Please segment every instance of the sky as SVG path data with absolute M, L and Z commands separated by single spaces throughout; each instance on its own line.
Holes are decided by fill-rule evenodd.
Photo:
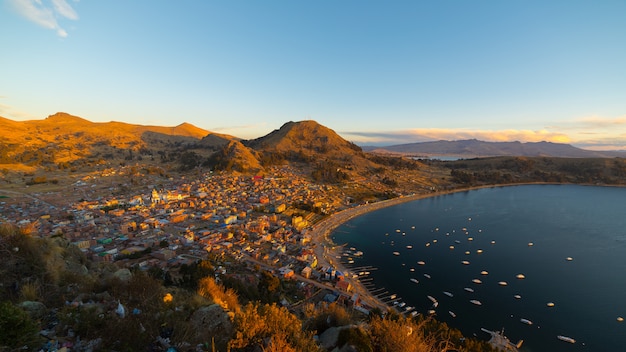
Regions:
M 490 0 L 384 1 L 350 0 L 280 1 L 272 0 L 174 1 L 152 0 L 0 0 L 0 116 L 14 120 L 38 120 L 62 111 L 96 122 L 120 121 L 134 124 L 172 126 L 187 122 L 207 130 L 247 139 L 260 137 L 290 121 L 314 120 L 360 145 L 386 145 L 437 140 L 479 139 L 488 141 L 559 142 L 590 149 L 626 149 L 626 1 L 620 0 Z

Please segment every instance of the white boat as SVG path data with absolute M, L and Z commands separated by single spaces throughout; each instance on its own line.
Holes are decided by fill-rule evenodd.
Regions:
M 431 245 L 431 244 L 432 243 L 428 242 L 424 245 L 427 247 Z
M 482 272 L 481 270 L 481 275 L 488 275 L 488 271 L 483 270 Z
M 411 249 L 414 247 L 411 245 L 407 245 L 406 247 L 407 249 Z
M 473 279 L 472 282 L 476 284 L 482 284 L 482 281 L 478 279 Z
M 516 277 L 518 279 L 525 279 L 525 275 L 523 274 L 517 274 Z
M 414 311 L 410 313 L 411 317 L 414 317 L 418 315 L 419 313 L 416 311 Z
M 394 255 L 399 256 L 400 254 L 400 253 L 396 251 L 397 252 L 393 252 Z
M 532 321 L 529 320 L 524 318 L 521 318 L 520 321 L 525 324 L 530 325 L 534 324 L 532 322 Z
M 425 273 L 424 275 L 423 273 L 424 277 L 425 277 L 429 279 L 432 277 L 430 275 Z
M 456 317 L 456 314 L 454 312 L 450 311 L 447 312 L 454 318 Z
M 483 250 L 482 249 L 478 249 L 477 252 L 479 254 L 483 253 Z
M 561 335 L 559 335 L 556 337 L 560 340 L 574 344 L 576 341 L 576 340 L 570 337 L 565 336 Z
M 479 306 L 483 304 L 478 300 L 470 300 L 470 302 L 474 304 Z
M 521 299 L 522 298 L 521 295 L 517 294 L 513 296 L 515 297 L 513 298 L 517 299 Z
M 549 307 L 554 307 L 555 305 L 556 304 L 552 302 L 548 302 L 547 305 Z
M 399 307 L 403 307 L 407 304 L 404 302 L 402 302 L 398 304 Z
M 535 244 L 533 242 L 529 242 L 528 245 L 528 246 L 532 246 Z
M 430 310 L 428 310 L 428 314 L 433 315 L 437 312 L 433 309 Z
M 436 239 L 435 239 L 431 242 L 436 243 L 439 241 Z
M 465 260 L 464 261 L 463 259 L 462 264 L 467 265 L 471 264 L 470 263 L 469 261 Z
M 567 261 L 571 261 L 574 259 L 571 257 L 567 257 L 566 259 Z
M 463 289 L 468 292 L 473 293 L 474 291 L 472 288 L 466 287 Z
M 438 301 L 433 297 L 429 295 L 427 297 L 430 301 L 434 303 Z
M 452 244 L 451 246 L 450 244 L 449 249 L 453 250 L 455 248 Z
M 425 262 L 423 261 L 418 261 L 417 264 L 420 265 L 425 265 Z
M 411 278 L 410 281 L 416 284 L 420 283 L 419 282 L 417 279 L 413 278 Z
M 500 281 L 497 283 L 501 286 L 506 286 L 509 284 L 505 281 Z
M 453 294 L 452 293 L 447 291 L 443 291 L 443 292 L 446 296 L 453 297 Z
M 389 298 L 392 300 L 393 300 L 398 296 L 396 294 L 392 294 Z

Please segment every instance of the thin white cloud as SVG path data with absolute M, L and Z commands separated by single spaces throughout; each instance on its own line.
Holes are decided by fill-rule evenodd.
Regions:
M 78 15 L 72 7 L 64 0 L 52 0 L 53 5 L 56 12 L 60 15 L 66 18 L 73 20 L 78 20 Z
M 68 33 L 59 23 L 59 18 L 63 18 L 71 20 L 78 20 L 79 17 L 75 10 L 64 0 L 52 0 L 52 3 L 41 1 L 43 0 L 9 0 L 16 12 L 28 20 L 42 27 L 56 31 L 57 35 L 61 37 L 67 37 Z

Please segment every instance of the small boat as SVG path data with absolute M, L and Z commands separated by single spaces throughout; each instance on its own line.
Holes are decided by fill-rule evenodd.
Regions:
M 429 279 L 432 277 L 430 275 L 425 273 L 424 275 L 423 273 L 424 277 L 425 277 Z
M 461 240 L 455 240 L 454 242 L 458 244 L 462 243 L 459 241 Z
M 467 265 L 471 264 L 470 263 L 469 261 L 465 260 L 464 261 L 463 259 L 462 264 Z
M 393 300 L 398 296 L 395 294 L 393 294 L 388 297 L 392 300 Z
M 451 246 L 450 244 L 449 249 L 453 250 L 455 248 L 452 244 Z
M 397 305 L 400 307 L 404 307 L 406 304 L 406 302 L 402 302 Z
M 436 239 L 435 239 L 431 242 L 436 243 L 439 241 Z
M 517 274 L 516 277 L 518 279 L 525 279 L 525 275 L 523 274 Z
M 392 253 L 395 255 L 398 256 L 400 255 L 400 253 L 396 251 Z
M 409 306 L 408 306 L 403 310 L 406 312 L 413 311 L 411 310 L 415 309 L 415 307 Z
M 483 304 L 478 300 L 470 300 L 470 302 L 476 305 L 480 306 Z
M 395 232 L 399 233 L 402 231 L 400 229 L 396 229 Z
M 468 292 L 473 293 L 474 291 L 472 288 L 466 287 L 463 289 Z
M 506 286 L 509 284 L 505 281 L 500 281 L 497 283 L 501 286 Z
M 419 313 L 417 311 L 413 311 L 410 313 L 411 317 L 414 317 L 418 315 Z
M 482 272 L 481 270 L 481 275 L 488 275 L 488 271 L 483 270 Z
M 423 261 L 418 261 L 417 264 L 420 265 L 425 265 L 425 262 Z
M 562 341 L 568 342 L 573 344 L 577 341 L 576 340 L 570 337 L 565 336 L 561 335 L 558 335 L 557 338 Z
M 483 253 L 483 250 L 482 249 L 478 249 L 477 252 L 479 254 Z
M 552 302 L 548 302 L 547 305 L 549 307 L 554 307 L 555 305 L 556 304 Z
M 451 316 L 454 318 L 456 317 L 456 314 L 452 311 L 448 311 L 448 312 L 450 315 Z
M 532 246 L 535 244 L 533 242 L 529 242 L 528 245 L 528 246 Z
M 419 282 L 417 279 L 413 278 L 411 278 L 410 281 L 416 284 L 420 283 Z
M 468 241 L 473 241 L 473 237 L 468 237 Z
M 465 251 L 465 254 L 468 255 L 472 252 L 469 251 Z
M 624 318 L 620 316 L 621 317 L 617 317 L 617 321 L 620 322 L 624 322 Z
M 443 291 L 443 292 L 446 296 L 453 297 L 453 294 L 452 293 L 447 291 Z
M 434 307 L 432 308 L 437 308 L 439 304 L 439 302 L 434 302 L 432 306 Z
M 427 247 L 428 247 L 432 244 L 429 242 L 428 242 L 424 245 Z
M 571 257 L 567 257 L 566 259 L 567 261 L 571 261 L 574 259 Z
M 493 239 L 491 242 L 492 245 L 496 243 L 495 239 L 494 241 Z
M 473 279 L 472 282 L 476 284 L 482 284 L 482 281 L 478 279 Z
M 406 247 L 407 249 L 411 249 L 414 247 L 411 245 L 407 245 Z
M 434 303 L 438 301 L 433 297 L 429 295 L 427 297 L 430 301 Z
M 433 309 L 430 310 L 428 310 L 428 314 L 433 315 L 437 312 Z
M 517 294 L 513 296 L 515 297 L 513 298 L 517 299 L 521 299 L 522 298 L 521 295 Z
M 529 320 L 524 318 L 521 318 L 520 321 L 525 324 L 530 325 L 534 324 L 532 322 L 532 321 Z

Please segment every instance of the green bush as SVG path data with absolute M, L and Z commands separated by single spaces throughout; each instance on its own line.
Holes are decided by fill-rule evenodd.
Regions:
M 0 350 L 7 347 L 11 349 L 16 349 L 28 346 L 27 350 L 32 349 L 40 342 L 38 335 L 38 326 L 29 316 L 25 311 L 20 308 L 15 306 L 10 301 L 5 301 L 0 304 L 0 335 Z

